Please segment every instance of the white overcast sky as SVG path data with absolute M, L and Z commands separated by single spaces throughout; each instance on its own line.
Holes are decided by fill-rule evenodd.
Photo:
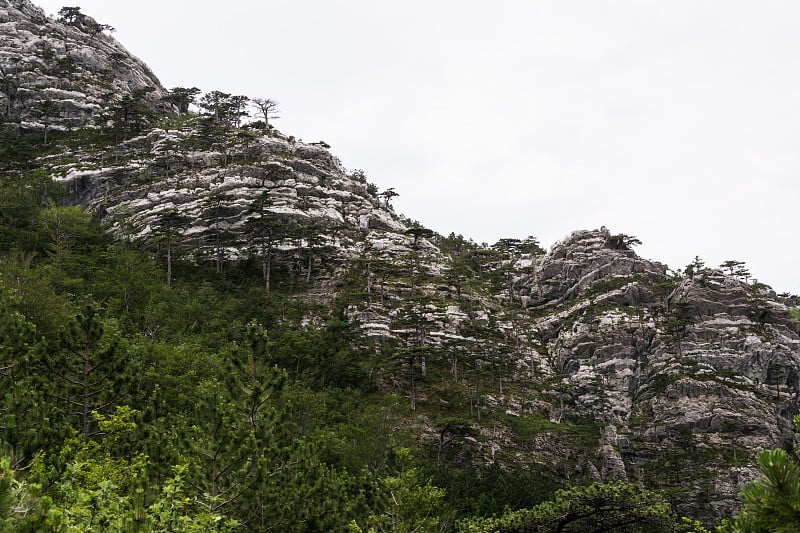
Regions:
M 278 99 L 282 113 L 276 127 L 306 141 L 325 140 L 348 169 L 361 168 L 381 189 L 396 188 L 395 209 L 443 234 L 456 232 L 482 243 L 504 237 L 538 236 L 546 248 L 574 230 L 605 227 L 641 238 L 640 255 L 681 269 L 698 255 L 713 267 L 728 259 L 745 260 L 754 276 L 779 291 L 800 292 L 800 3 L 795 0 L 499 0 L 494 2 L 465 0 L 226 0 L 75 0 L 83 12 L 117 28 L 116 37 L 133 53 L 148 63 L 166 87 L 184 86 Z M 53 15 L 67 0 L 35 1 Z

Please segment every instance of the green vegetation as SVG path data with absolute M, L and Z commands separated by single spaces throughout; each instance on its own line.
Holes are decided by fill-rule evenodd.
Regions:
M 625 234 L 616 234 L 608 237 L 605 244 L 608 248 L 620 250 L 630 250 L 632 246 L 637 246 L 642 244 L 639 238 Z
M 762 474 L 761 478 L 749 484 L 742 492 L 743 508 L 734 519 L 726 520 L 718 529 L 718 533 L 786 533 L 800 530 L 800 466 L 788 456 L 785 450 L 764 450 L 758 456 L 758 464 Z M 800 429 L 800 417 L 795 417 L 795 423 Z
M 433 280 L 420 257 L 394 270 L 377 257 L 352 265 L 375 276 L 375 285 L 364 293 L 363 278 L 344 279 L 340 299 L 323 307 L 301 298 L 307 282 L 272 258 L 272 242 L 286 226 L 253 225 L 254 260 L 236 265 L 191 264 L 178 253 L 185 221 L 174 211 L 165 212 L 148 242 L 137 244 L 111 241 L 84 210 L 56 205 L 61 189 L 25 160 L 44 154 L 42 136 L 7 161 L 8 174 L 0 186 L 4 208 L 0 222 L 0 457 L 0 530 L 221 531 L 453 531 L 456 521 L 535 506 L 549 499 L 559 486 L 550 471 L 531 465 L 508 472 L 495 465 L 464 467 L 461 454 L 470 439 L 483 440 L 481 424 L 504 424 L 524 440 L 551 432 L 566 440 L 596 439 L 597 427 L 579 431 L 581 424 L 554 424 L 543 418 L 509 417 L 487 403 L 488 393 L 513 386 L 503 362 L 512 341 L 499 331 L 493 316 L 470 320 L 468 333 L 486 338 L 486 342 L 462 352 L 463 361 L 425 346 L 441 304 L 423 296 L 417 287 Z M 414 295 L 397 305 L 397 326 L 410 332 L 396 345 L 379 348 L 395 355 L 379 362 L 346 311 L 348 301 L 383 300 L 389 280 L 405 282 Z M 519 247 L 539 254 L 535 240 L 502 242 L 491 250 L 453 241 L 476 288 L 503 283 L 504 255 Z M 48 151 L 68 145 L 94 149 L 148 126 L 132 118 L 119 129 L 97 134 L 82 130 L 50 137 Z M 379 390 L 370 374 L 401 376 L 413 401 L 420 388 L 439 391 L 453 403 L 447 410 L 425 397 L 412 404 Z M 408 430 L 415 408 L 436 417 L 437 443 L 417 442 Z M 418 242 L 433 235 L 423 228 L 410 234 Z M 314 228 L 302 228 L 304 241 L 313 242 Z M 459 373 L 470 381 L 467 387 L 451 378 Z
M 591 298 L 616 290 L 634 282 L 638 282 L 642 283 L 646 281 L 645 277 L 637 274 L 632 276 L 621 276 L 600 280 L 594 283 L 589 287 L 584 295 L 587 298 Z
M 225 193 L 210 197 L 202 207 L 212 251 L 194 263 L 183 256 L 184 234 L 191 221 L 172 208 L 160 213 L 146 242 L 113 241 L 84 209 L 58 205 L 63 191 L 37 164 L 45 156 L 69 168 L 96 168 L 109 153 L 117 160 L 138 156 L 119 147 L 156 126 L 189 130 L 184 146 L 162 146 L 163 151 L 212 146 L 228 164 L 249 162 L 246 147 L 256 133 L 239 127 L 249 99 L 215 91 L 198 101 L 206 116 L 188 114 L 199 90 L 175 88 L 164 99 L 178 114 L 157 114 L 145 88 L 108 103 L 104 128 L 49 132 L 50 121 L 58 114 L 53 102 L 43 102 L 35 111 L 45 130 L 29 132 L 10 124 L 0 126 L 0 473 L 0 532 L 15 531 L 556 531 L 595 531 L 671 531 L 677 523 L 662 495 L 628 483 L 561 485 L 560 465 L 516 460 L 541 444 L 570 450 L 569 462 L 590 463 L 597 449 L 601 424 L 576 414 L 575 401 L 558 376 L 527 375 L 562 406 L 555 422 L 543 408 L 512 415 L 506 399 L 522 397 L 518 369 L 511 368 L 509 355 L 529 341 L 524 323 L 507 326 L 525 314 L 513 282 L 543 251 L 534 237 L 479 245 L 454 234 L 444 238 L 415 223 L 406 232 L 411 252 L 400 261 L 390 261 L 365 245 L 361 257 L 332 266 L 324 227 L 273 216 L 266 194 L 253 201 L 244 233 L 252 247 L 250 260 L 226 262 Z M 734 450 L 679 448 L 641 467 L 641 480 L 652 486 L 676 486 L 682 466 L 706 463 L 737 466 L 744 458 Z M 392 320 L 393 339 L 365 339 L 351 310 L 379 305 Z M 693 308 L 678 301 L 662 316 L 662 325 L 678 347 L 696 318 Z M 323 303 L 306 293 L 318 274 L 340 272 L 332 299 Z M 736 527 L 755 518 L 768 503 L 769 485 L 745 494 L 748 505 Z M 595 282 L 580 299 L 593 298 L 646 278 L 634 275 Z M 434 338 L 454 302 L 465 315 L 454 338 Z M 425 240 L 434 241 L 450 260 L 442 272 L 432 269 L 425 255 Z M 613 309 L 634 313 L 608 298 L 589 303 L 584 318 Z M 796 477 L 785 458 L 773 454 L 763 468 Z M 637 238 L 618 234 L 606 244 L 624 251 L 639 243 Z M 500 294 L 511 304 L 501 310 L 480 304 L 479 297 Z M 766 321 L 768 308 L 755 298 L 749 311 L 756 320 Z M 659 373 L 647 387 L 665 391 L 673 377 Z M 286 171 L 262 162 L 264 181 Z M 630 425 L 654 423 L 654 413 L 641 413 Z M 288 255 L 280 246 L 291 241 L 303 242 Z M 379 195 L 387 205 L 397 193 L 389 189 Z M 78 24 L 79 11 L 62 13 Z M 356 170 L 353 178 L 366 185 L 366 176 Z M 143 171 L 142 183 L 160 179 Z M 265 122 L 275 107 L 261 110 Z M 504 446 L 507 437 L 520 449 Z
M 637 485 L 618 482 L 611 482 L 606 484 L 596 484 L 557 491 L 554 499 L 529 509 L 504 513 L 501 517 L 463 522 L 458 530 L 465 533 L 514 533 L 605 532 L 617 531 L 649 533 L 672 532 L 674 524 L 669 505 L 659 494 L 645 490 Z
M 458 459 L 416 442 L 403 427 L 409 414 L 406 401 L 379 392 L 366 373 L 376 365 L 341 303 L 323 307 L 301 299 L 303 287 L 286 268 L 269 269 L 272 286 L 250 262 L 218 268 L 187 263 L 178 252 L 183 221 L 175 212 L 165 212 L 150 241 L 137 245 L 110 240 L 87 213 L 76 207 L 56 206 L 61 190 L 42 172 L 13 170 L 0 185 L 4 208 L 0 220 L 0 457 L 0 531 L 74 531 L 95 528 L 117 531 L 308 531 L 452 529 L 455 520 L 474 512 L 499 512 L 507 504 L 516 508 L 526 502 L 504 487 L 499 470 L 474 469 L 485 490 L 463 496 Z M 437 356 L 413 348 L 425 331 L 424 316 L 409 308 L 408 318 L 415 333 L 408 341 L 412 373 L 417 376 L 422 356 L 434 365 Z M 476 433 L 470 421 L 442 420 L 442 451 Z M 518 478 L 539 483 L 537 501 L 547 497 L 556 487 L 544 471 Z M 266 225 L 253 228 L 259 254 L 263 254 L 276 230 Z M 52 136 L 50 145 L 85 144 L 86 132 L 76 131 L 72 138 Z M 9 168 L 24 169 L 24 160 L 40 153 L 28 151 L 8 160 Z M 426 280 L 421 265 L 411 265 L 419 282 Z M 370 269 L 381 272 L 377 259 Z M 433 485 L 434 477 L 447 487 Z

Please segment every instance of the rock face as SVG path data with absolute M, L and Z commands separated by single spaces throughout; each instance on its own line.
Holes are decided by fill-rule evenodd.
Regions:
M 154 101 L 165 93 L 159 81 L 146 65 L 132 55 L 118 42 L 103 31 L 102 26 L 88 16 L 82 16 L 69 23 L 48 19 L 42 10 L 27 0 L 0 0 L 0 89 L 0 108 L 3 116 L 33 123 L 41 123 L 43 118 L 37 115 L 37 102 L 51 100 L 57 105 L 45 119 L 53 126 L 78 127 L 94 123 L 99 117 L 101 110 L 111 101 L 135 90 L 150 87 L 155 90 L 150 96 Z
M 518 283 L 521 287 L 520 293 L 526 298 L 526 304 L 530 306 L 551 308 L 561 304 L 570 299 L 580 297 L 596 282 L 609 279 L 630 278 L 653 280 L 663 279 L 667 270 L 666 266 L 641 259 L 623 242 L 623 237 L 611 235 L 606 229 L 599 231 L 576 231 L 567 239 L 554 245 L 541 265 L 528 277 Z
M 65 203 L 84 206 L 101 217 L 108 230 L 126 239 L 139 242 L 158 242 L 167 232 L 180 233 L 174 237 L 188 255 L 201 262 L 204 258 L 239 261 L 261 254 L 262 244 L 278 256 L 316 253 L 316 262 L 324 256 L 343 259 L 354 256 L 366 244 L 389 253 L 394 245 L 406 252 L 412 238 L 404 234 L 407 225 L 376 195 L 377 190 L 363 179 L 346 173 L 336 158 L 320 145 L 300 142 L 274 131 L 253 130 L 240 135 L 219 133 L 213 146 L 197 141 L 193 127 L 168 132 L 158 128 L 123 144 L 115 154 L 74 152 L 68 165 L 54 164 L 48 169 L 66 188 Z
M 598 469 L 612 476 L 663 486 L 672 484 L 689 490 L 692 509 L 704 508 L 709 516 L 733 512 L 741 486 L 754 477 L 753 454 L 764 448 L 792 447 L 794 437 L 792 418 L 798 411 L 800 348 L 797 326 L 785 304 L 769 288 L 751 285 L 719 270 L 705 269 L 688 278 L 667 277 L 665 266 L 638 258 L 631 250 L 613 248 L 608 230 L 578 232 L 555 246 L 531 274 L 518 280 L 522 293 L 530 296 L 529 304 L 547 312 L 534 326 L 546 349 L 544 364 L 564 377 L 579 410 L 589 413 L 604 426 L 600 441 Z
M 506 242 L 489 247 L 429 234 L 397 214 L 360 173 L 348 173 L 322 143 L 304 143 L 273 130 L 216 126 L 205 117 L 172 117 L 134 138 L 102 146 L 65 147 L 37 161 L 37 167 L 65 185 L 64 203 L 89 208 L 113 235 L 164 253 L 164 246 L 198 263 L 263 262 L 263 268 L 281 270 L 285 278 L 304 279 L 304 297 L 327 303 L 337 298 L 364 334 L 360 340 L 374 355 L 370 374 L 384 390 L 407 396 L 414 410 L 407 421 L 443 460 L 538 467 L 566 480 L 628 479 L 652 488 L 672 488 L 678 512 L 709 519 L 735 511 L 739 489 L 756 475 L 755 454 L 763 448 L 793 448 L 792 417 L 800 411 L 800 336 L 789 308 L 797 303 L 721 270 L 696 268 L 690 277 L 670 273 L 665 265 L 641 258 L 631 249 L 636 239 L 602 229 L 575 232 L 545 253 L 536 247 Z M 59 103 L 61 126 L 93 126 L 110 93 L 118 96 L 150 85 L 159 97 L 164 91 L 148 69 L 87 18 L 73 25 L 52 21 L 26 0 L 0 0 L 0 98 L 7 115 L 34 121 L 34 103 L 50 99 Z M 475 431 L 445 438 L 437 419 L 444 411 Z

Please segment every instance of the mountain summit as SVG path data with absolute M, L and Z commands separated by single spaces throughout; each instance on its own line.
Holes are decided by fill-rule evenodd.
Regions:
M 110 27 L 100 24 L 74 7 L 75 12 L 60 20 L 49 20 L 42 10 L 27 0 L 0 0 L 0 37 L 3 43 L 0 58 L 0 81 L 2 88 L 4 116 L 31 123 L 48 122 L 50 126 L 79 127 L 97 123 L 102 111 L 112 100 L 145 88 L 153 92 L 148 97 L 154 101 L 166 93 L 158 80 L 146 65 L 132 55 L 108 33 Z M 52 102 L 59 107 L 50 114 L 42 113 L 41 102 Z

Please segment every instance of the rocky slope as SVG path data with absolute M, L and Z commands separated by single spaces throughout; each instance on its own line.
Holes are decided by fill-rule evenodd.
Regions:
M 0 85 L 0 105 L 6 118 L 41 125 L 45 120 L 55 127 L 76 127 L 96 122 L 107 102 L 136 90 L 150 87 L 154 90 L 150 97 L 155 101 L 165 92 L 159 81 L 146 65 L 132 55 L 91 17 L 82 16 L 68 23 L 47 18 L 42 10 L 27 0 L 0 0 Z M 59 111 L 45 114 L 37 113 L 37 102 L 53 101 Z
M 489 247 L 433 235 L 397 214 L 360 172 L 348 173 L 322 143 L 304 143 L 270 129 L 224 127 L 208 132 L 206 118 L 172 116 L 134 137 L 102 147 L 64 147 L 38 161 L 38 168 L 65 185 L 64 203 L 88 207 L 116 237 L 136 241 L 163 256 L 165 244 L 185 259 L 222 268 L 231 263 L 260 262 L 284 279 L 305 280 L 303 297 L 326 303 L 337 300 L 364 333 L 360 341 L 374 353 L 371 374 L 383 390 L 406 396 L 411 407 L 407 421 L 440 460 L 531 465 L 568 480 L 620 478 L 670 490 L 679 511 L 695 516 L 716 517 L 736 509 L 738 490 L 755 475 L 754 455 L 763 448 L 795 446 L 791 418 L 799 412 L 800 335 L 789 310 L 798 303 L 724 271 L 697 267 L 689 277 L 672 273 L 665 265 L 636 256 L 631 238 L 602 229 L 576 232 L 544 253 L 535 246 L 510 241 Z M 27 1 L 0 0 L 1 64 L 17 81 L 1 91 L 10 114 L 28 121 L 32 102 L 57 98 L 64 111 L 60 118 L 63 125 L 92 126 L 98 120 L 107 91 L 123 93 L 149 85 L 164 93 L 149 70 L 107 35 L 49 20 Z M 65 77 L 54 68 L 66 59 L 79 75 Z
M 631 250 L 617 248 L 608 230 L 578 232 L 555 246 L 532 273 L 516 281 L 541 316 L 532 325 L 542 342 L 545 368 L 562 376 L 579 411 L 589 413 L 602 426 L 596 466 L 601 475 L 689 489 L 693 508 L 702 505 L 711 515 L 731 512 L 742 484 L 754 477 L 753 453 L 764 448 L 794 447 L 793 416 L 798 413 L 798 369 L 800 365 L 800 337 L 786 301 L 767 287 L 749 285 L 744 281 L 715 269 L 702 269 L 691 277 L 667 276 L 665 266 L 639 258 Z
M 387 232 L 403 243 L 405 226 L 388 206 L 378 198 L 376 189 L 358 176 L 348 175 L 335 157 L 318 144 L 307 144 L 274 132 L 246 132 L 241 136 L 225 134 L 225 147 L 195 145 L 193 127 L 178 130 L 154 129 L 144 136 L 127 141 L 111 159 L 107 153 L 72 152 L 70 163 L 62 164 L 62 156 L 55 157 L 49 171 L 66 186 L 65 202 L 86 207 L 101 216 L 110 231 L 131 240 L 142 241 L 156 237 L 163 227 L 165 215 L 178 212 L 183 219 L 180 239 L 196 258 L 215 257 L 220 252 L 226 261 L 240 260 L 253 253 L 254 234 L 260 229 L 252 223 L 263 219 L 272 222 L 273 246 L 279 249 L 298 248 L 291 243 L 317 238 L 319 246 L 330 245 L 338 250 L 353 247 L 356 236 Z M 216 241 L 224 233 L 224 247 Z

